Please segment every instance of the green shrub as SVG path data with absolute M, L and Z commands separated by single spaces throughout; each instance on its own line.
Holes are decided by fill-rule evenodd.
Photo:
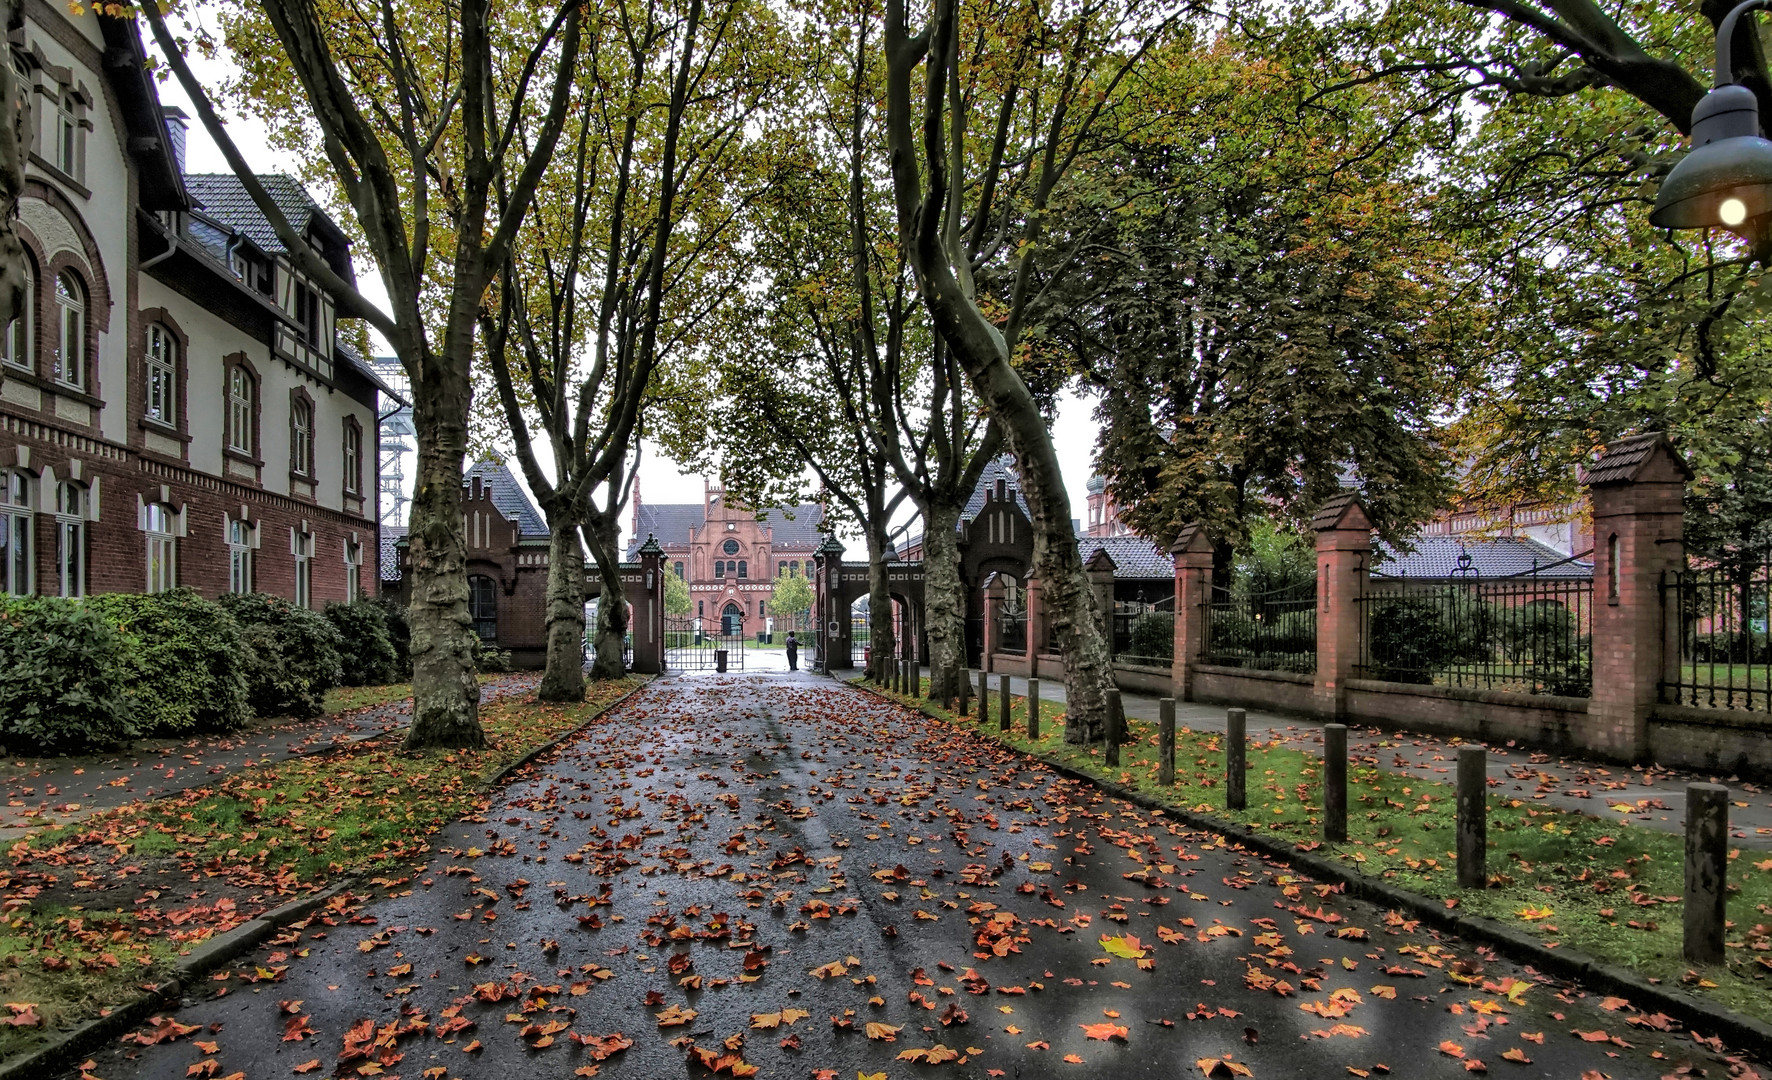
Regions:
M 125 658 L 128 693 L 134 702 L 134 719 L 140 735 L 179 735 L 195 731 L 221 731 L 237 729 L 251 717 L 243 665 L 243 646 L 238 624 L 225 610 L 186 587 L 158 594 L 103 594 L 84 602 L 136 641 Z
M 224 595 L 220 604 L 240 623 L 248 700 L 260 716 L 288 715 L 310 717 L 321 713 L 323 694 L 340 682 L 340 633 L 324 615 L 296 606 L 282 598 L 252 593 Z
M 134 704 L 125 688 L 129 649 L 135 643 L 102 615 L 77 601 L 36 597 L 0 599 L 0 737 L 14 750 L 60 753 L 121 742 L 135 736 Z
M 398 656 L 390 637 L 387 614 L 381 606 L 365 599 L 349 604 L 334 603 L 327 606 L 325 615 L 339 633 L 343 684 L 349 686 L 383 685 L 396 681 Z
M 399 679 L 409 678 L 411 673 L 411 662 L 410 649 L 411 631 L 406 607 L 390 596 L 378 596 L 362 602 L 372 605 L 380 610 L 385 620 L 388 636 L 395 653 L 395 677 Z
M 500 649 L 493 645 L 485 642 L 476 634 L 473 638 L 473 659 L 477 671 L 481 673 L 509 673 L 512 669 L 512 657 L 510 651 Z
M 1146 612 L 1132 620 L 1128 633 L 1127 655 L 1142 658 L 1172 660 L 1174 647 L 1174 621 L 1172 615 L 1162 612 Z

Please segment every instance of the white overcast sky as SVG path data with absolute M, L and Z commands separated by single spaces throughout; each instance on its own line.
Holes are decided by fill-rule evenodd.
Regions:
M 1097 430 L 1091 401 L 1068 393 L 1062 398 L 1052 430 L 1070 496 L 1072 517 L 1082 519 L 1086 515 L 1085 484 L 1090 475 Z M 647 445 L 640 478 L 643 500 L 648 503 L 699 502 L 703 494 L 703 477 L 685 471 L 656 447 Z M 220 112 L 228 121 L 229 134 L 254 170 L 278 172 L 277 155 L 270 150 L 263 127 L 249 118 L 238 118 L 218 102 Z M 219 151 L 194 119 L 187 138 L 186 171 L 196 173 L 230 171 Z M 208 87 L 215 87 L 228 73 L 225 59 L 207 62 L 195 54 L 190 58 L 195 71 Z M 358 286 L 365 297 L 385 307 L 386 294 L 379 277 L 367 265 L 360 265 Z M 158 84 L 163 103 L 178 107 L 194 117 L 194 112 L 177 81 L 169 80 Z M 388 351 L 378 335 L 373 340 L 379 353 Z M 150 52 L 157 52 L 150 36 L 143 31 Z M 623 529 L 625 537 L 632 512 L 624 516 Z M 409 491 L 413 466 L 409 460 L 407 470 Z

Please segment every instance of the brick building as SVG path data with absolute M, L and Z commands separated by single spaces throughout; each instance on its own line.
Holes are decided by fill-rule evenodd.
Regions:
M 13 594 L 80 595 L 191 586 L 205 595 L 263 590 L 315 607 L 373 592 L 376 574 L 362 566 L 377 550 L 374 438 L 380 382 L 336 334 L 336 323 L 367 310 L 355 291 L 333 296 L 299 273 L 234 176 L 185 174 L 183 117 L 159 102 L 134 20 L 93 14 L 72 16 L 56 5 L 29 0 L 23 28 L 10 37 L 10 59 L 33 103 L 33 131 L 19 218 L 28 278 L 27 312 L 0 331 L 0 590 Z M 294 180 L 270 175 L 264 182 L 288 217 L 345 281 L 354 280 L 347 239 Z
M 485 644 L 510 651 L 515 667 L 540 668 L 546 663 L 546 589 L 549 561 L 550 534 L 545 520 L 504 463 L 483 460 L 465 471 L 463 491 L 463 522 L 466 541 L 470 612 L 476 633 Z M 383 528 L 379 564 L 383 591 L 405 603 L 409 602 L 407 530 L 403 527 Z
M 711 630 L 717 620 L 726 631 L 761 631 L 770 617 L 768 602 L 775 576 L 811 576 L 813 555 L 825 538 L 820 531 L 825 512 L 820 504 L 804 504 L 784 510 L 756 512 L 730 502 L 720 486 L 704 484 L 704 500 L 699 504 L 645 504 L 636 491 L 627 560 L 633 561 L 648 536 L 654 536 L 665 553 L 667 567 L 688 583 L 693 607 L 691 615 Z

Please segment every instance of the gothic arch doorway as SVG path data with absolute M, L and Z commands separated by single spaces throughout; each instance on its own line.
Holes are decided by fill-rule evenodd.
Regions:
M 743 634 L 744 614 L 735 601 L 727 601 L 721 613 L 721 634 L 727 636 Z

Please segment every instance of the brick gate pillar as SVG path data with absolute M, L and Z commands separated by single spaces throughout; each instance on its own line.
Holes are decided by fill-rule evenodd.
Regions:
M 994 656 L 1001 647 L 1001 634 L 1000 621 L 1006 588 L 1001 574 L 992 573 L 984 589 L 984 618 L 982 638 L 982 653 L 980 666 L 983 671 L 990 673 L 995 671 Z
M 1363 614 L 1362 602 L 1367 584 L 1371 552 L 1371 524 L 1355 492 L 1346 491 L 1325 503 L 1313 517 L 1317 556 L 1317 664 L 1313 693 L 1314 711 L 1326 720 L 1339 720 L 1347 714 L 1346 682 L 1357 674 Z
M 1692 471 L 1662 433 L 1652 433 L 1615 441 L 1585 473 L 1594 515 L 1594 593 L 1592 601 L 1592 686 L 1587 723 L 1579 738 L 1583 747 L 1617 760 L 1638 761 L 1648 752 L 1648 723 L 1669 664 L 1678 664 L 1677 652 L 1666 647 L 1661 589 L 1664 574 L 1683 565 L 1683 496 Z
M 632 642 L 632 670 L 637 673 L 656 674 L 664 670 L 664 594 L 665 552 L 650 533 L 647 540 L 638 550 L 642 588 L 633 601 Z
M 828 537 L 814 553 L 817 576 L 814 610 L 814 631 L 820 669 L 828 673 L 834 668 L 852 668 L 850 639 L 851 629 L 847 611 L 839 612 L 843 569 L 842 558 L 845 548 L 833 537 Z
M 1205 660 L 1208 639 L 1213 546 L 1200 524 L 1186 525 L 1170 549 L 1175 568 L 1174 617 L 1174 644 L 1172 678 L 1172 695 L 1179 700 L 1192 701 L 1194 668 Z
M 1096 611 L 1098 625 L 1102 631 L 1107 645 L 1110 659 L 1114 654 L 1114 583 L 1117 565 L 1104 548 L 1098 548 L 1090 557 L 1084 568 L 1090 587 Z

